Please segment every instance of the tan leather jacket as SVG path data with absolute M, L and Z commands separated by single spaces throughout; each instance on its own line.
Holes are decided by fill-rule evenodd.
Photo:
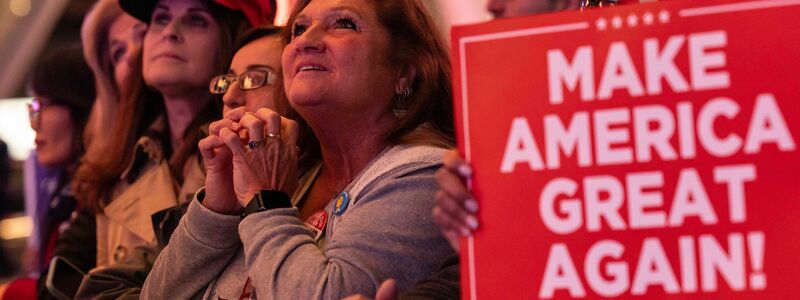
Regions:
M 138 246 L 147 246 L 152 247 L 156 245 L 156 239 L 151 219 L 152 214 L 188 201 L 197 190 L 204 185 L 205 176 L 197 156 L 191 156 L 186 163 L 191 164 L 183 185 L 179 186 L 171 175 L 167 159 L 164 156 L 164 148 L 159 140 L 144 135 L 137 143 L 131 163 L 122 175 L 120 183 L 115 192 L 115 199 L 104 209 L 105 213 L 97 215 L 97 266 L 102 267 L 122 261 Z

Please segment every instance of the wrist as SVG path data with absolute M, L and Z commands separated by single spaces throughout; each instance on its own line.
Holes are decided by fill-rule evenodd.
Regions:
M 242 210 L 242 206 L 237 203 L 239 202 L 233 201 L 233 202 L 224 200 L 218 195 L 208 194 L 204 188 L 203 190 L 199 191 L 196 197 L 198 201 L 202 205 L 208 209 L 217 213 L 229 215 L 235 215 L 240 214 Z

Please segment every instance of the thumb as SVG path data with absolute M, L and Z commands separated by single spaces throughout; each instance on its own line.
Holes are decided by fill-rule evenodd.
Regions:
M 396 281 L 393 279 L 388 279 L 382 283 L 378 289 L 377 294 L 376 292 L 375 300 L 395 300 L 397 297 L 397 290 Z

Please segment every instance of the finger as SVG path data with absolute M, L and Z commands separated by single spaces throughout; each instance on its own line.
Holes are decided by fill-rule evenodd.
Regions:
M 448 232 L 443 232 L 443 234 L 457 254 L 459 253 L 460 236 L 457 232 L 453 231 L 446 231 Z
M 434 206 L 433 213 L 434 223 L 439 227 L 441 232 L 445 237 L 450 244 L 453 249 L 458 253 L 459 251 L 459 239 L 461 235 L 457 227 L 453 227 L 450 223 L 451 221 L 446 213 L 442 212 L 441 208 Z
M 234 130 L 235 132 L 236 130 L 237 129 L 233 129 L 232 124 L 236 123 L 228 119 L 222 119 L 217 121 L 212 122 L 209 126 L 209 134 L 212 135 L 219 135 L 219 131 L 223 128 L 230 128 Z
M 224 142 L 234 155 L 245 156 L 245 150 L 241 140 L 237 134 L 227 128 L 223 128 L 220 132 L 220 136 Z
M 396 283 L 394 279 L 388 279 L 381 284 L 376 293 L 375 300 L 395 300 L 397 297 L 397 288 Z
M 281 117 L 281 135 L 286 145 L 293 147 L 297 145 L 299 138 L 299 125 L 293 120 L 287 118 Z
M 475 201 L 473 196 L 464 183 L 457 174 L 453 173 L 449 168 L 441 167 L 435 174 L 435 178 L 439 186 L 439 190 L 444 192 L 454 199 L 460 200 L 459 202 L 466 205 L 467 208 L 473 213 L 477 212 L 477 202 Z
M 250 138 L 249 131 L 244 128 L 241 128 L 238 132 L 239 137 L 242 142 L 245 143 L 246 143 L 251 140 Z M 241 127 L 242 126 L 238 123 L 233 123 L 235 124 Z
M 436 204 L 446 213 L 456 220 L 459 226 L 466 226 L 468 229 L 473 230 L 477 229 L 478 225 L 478 221 L 474 214 L 468 212 L 457 199 L 449 197 L 446 193 L 439 191 L 436 195 Z
M 446 212 L 439 206 L 435 206 L 433 210 L 433 216 L 434 222 L 440 229 L 445 236 L 453 236 L 457 237 L 462 236 L 469 236 L 471 232 L 468 227 L 458 222 L 458 220 Z
M 198 144 L 198 147 L 204 160 L 204 162 L 208 163 L 215 159 L 219 158 L 221 154 L 222 155 L 229 155 L 230 151 L 229 151 L 224 142 L 219 136 L 208 136 L 200 141 Z
M 461 157 L 457 150 L 452 150 L 446 152 L 443 159 L 445 167 L 450 170 L 457 174 L 464 179 L 469 178 L 473 173 L 472 169 Z
M 269 137 L 270 136 L 280 135 L 281 131 L 281 116 L 274 111 L 266 108 L 263 108 L 258 110 L 255 114 L 255 116 L 262 120 L 265 124 L 265 136 Z
M 264 122 L 259 119 L 251 113 L 246 113 L 243 117 L 238 123 L 243 126 L 248 132 L 250 141 L 259 141 L 264 139 L 263 132 Z
M 239 122 L 241 119 L 247 112 L 246 107 L 242 106 L 231 110 L 226 113 L 225 112 L 224 118 L 230 120 L 234 122 Z
M 241 119 L 247 112 L 245 107 L 238 107 L 233 109 L 224 114 L 224 119 L 228 121 L 230 125 L 228 127 L 233 131 L 238 134 L 239 138 L 244 142 L 246 142 L 249 140 L 248 135 L 248 131 L 243 128 L 239 123 Z
M 211 160 L 215 157 L 214 150 L 219 146 L 215 146 L 216 140 L 220 138 L 217 136 L 209 136 L 200 140 L 198 143 L 198 147 L 205 162 Z

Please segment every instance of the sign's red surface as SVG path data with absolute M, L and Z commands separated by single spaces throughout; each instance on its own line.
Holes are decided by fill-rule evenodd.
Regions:
M 569 12 L 498 21 L 453 29 L 453 78 L 460 151 L 476 170 L 471 185 L 480 205 L 480 230 L 461 243 L 463 299 L 597 298 L 601 297 L 646 298 L 785 299 L 798 297 L 800 272 L 800 120 L 800 0 L 768 1 L 681 1 L 652 3 L 579 12 Z

